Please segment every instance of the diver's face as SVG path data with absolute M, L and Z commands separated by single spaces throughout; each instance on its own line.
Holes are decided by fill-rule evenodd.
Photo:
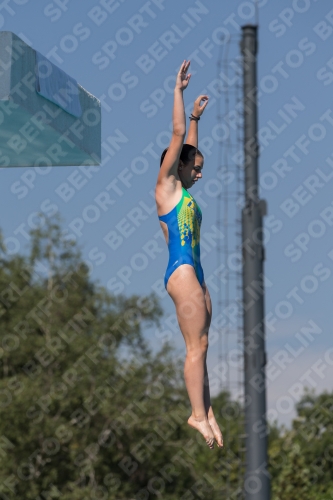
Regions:
M 202 170 L 204 162 L 203 157 L 199 155 L 195 155 L 195 158 L 186 164 L 182 164 L 180 169 L 179 167 L 179 172 L 180 178 L 185 188 L 188 189 L 194 185 L 198 181 L 202 178 Z

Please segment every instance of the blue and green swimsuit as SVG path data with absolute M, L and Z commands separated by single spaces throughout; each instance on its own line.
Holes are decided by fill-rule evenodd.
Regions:
M 169 236 L 168 249 L 169 247 L 169 261 L 164 280 L 165 286 L 167 288 L 167 283 L 172 273 L 180 266 L 184 264 L 189 264 L 193 266 L 200 285 L 202 286 L 204 279 L 203 270 L 200 261 L 200 229 L 202 218 L 202 213 L 199 206 L 191 195 L 182 186 L 182 195 L 181 199 L 175 207 L 166 215 L 159 216 L 159 220 L 167 224 Z

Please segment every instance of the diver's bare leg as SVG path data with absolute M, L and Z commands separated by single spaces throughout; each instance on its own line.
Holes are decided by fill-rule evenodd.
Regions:
M 211 404 L 210 397 L 209 381 L 207 368 L 206 361 L 205 364 L 205 376 L 204 378 L 205 382 L 204 391 L 204 395 L 205 407 L 209 423 L 212 429 L 215 438 L 219 447 L 223 447 L 223 438 L 222 433 L 217 422 L 216 421 Z
M 186 344 L 186 357 L 184 367 L 184 372 L 185 382 L 192 409 L 192 413 L 188 420 L 188 424 L 200 432 L 204 437 L 209 447 L 213 449 L 214 439 L 214 435 L 208 420 L 205 406 L 204 395 L 205 362 L 208 345 L 207 316 L 207 310 L 205 298 L 203 291 L 198 281 L 192 266 L 185 264 L 176 269 L 169 279 L 167 287 L 168 292 L 175 304 L 178 322 Z
M 209 423 L 212 429 L 215 438 L 219 447 L 223 447 L 223 438 L 222 433 L 216 421 L 211 404 L 210 396 L 209 379 L 208 375 L 206 359 L 205 358 L 204 375 L 204 397 L 205 407 L 208 418 Z M 212 306 L 209 292 L 207 287 L 204 283 L 203 288 L 205 298 L 207 310 L 207 332 L 210 326 L 212 314 Z

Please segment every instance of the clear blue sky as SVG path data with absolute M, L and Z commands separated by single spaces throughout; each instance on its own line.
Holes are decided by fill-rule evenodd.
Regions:
M 23 223 L 28 230 L 45 199 L 56 205 L 67 229 L 74 234 L 92 268 L 92 276 L 114 292 L 146 294 L 157 288 L 163 277 L 167 261 L 167 249 L 161 238 L 152 195 L 159 166 L 158 158 L 168 141 L 172 104 L 172 89 L 175 73 L 182 60 L 191 58 L 193 75 L 184 102 L 189 106 L 202 91 L 209 93 L 212 102 L 200 122 L 199 133 L 206 159 L 203 179 L 192 193 L 203 200 L 203 233 L 209 232 L 217 220 L 217 198 L 212 195 L 209 182 L 216 178 L 219 146 L 216 140 L 217 104 L 213 102 L 218 59 L 221 54 L 220 35 L 229 33 L 236 41 L 242 25 L 255 22 L 254 1 L 240 1 L 152 0 L 148 1 L 102 0 L 37 2 L 20 0 L 10 0 L 1 3 L 0 28 L 16 33 L 78 81 L 87 90 L 102 100 L 102 139 L 103 165 L 89 180 L 75 167 L 54 168 L 49 170 L 1 169 L 1 225 L 5 238 L 13 238 L 22 252 L 27 240 L 17 230 Z M 259 108 L 261 197 L 268 201 L 268 214 L 264 222 L 267 233 L 265 273 L 269 281 L 266 297 L 266 312 L 275 327 L 266 330 L 269 365 L 268 399 L 271 416 L 288 424 L 292 415 L 290 409 L 304 386 L 331 390 L 333 377 L 331 348 L 332 273 L 333 269 L 332 218 L 333 151 L 332 147 L 333 117 L 332 87 L 333 83 L 333 13 L 328 2 L 309 0 L 287 1 L 259 0 Z M 211 245 L 203 263 L 205 276 L 213 274 L 217 265 L 216 249 Z M 170 298 L 164 295 L 160 297 L 166 313 L 164 327 L 174 311 Z M 103 191 L 107 191 L 114 202 L 103 209 L 98 202 Z M 161 338 L 153 330 L 146 333 L 155 349 L 161 347 Z M 172 334 L 172 342 L 182 354 L 184 349 L 180 331 Z M 211 377 L 217 364 L 217 349 L 212 347 L 209 358 Z M 214 315 L 218 315 L 218 294 L 211 289 Z M 318 332 L 311 337 L 299 332 L 310 324 Z M 121 139 L 112 147 L 112 137 L 116 136 Z M 237 44 L 232 43 L 233 54 L 237 53 Z

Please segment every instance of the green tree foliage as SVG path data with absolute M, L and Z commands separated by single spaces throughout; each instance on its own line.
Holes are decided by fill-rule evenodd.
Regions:
M 303 500 L 327 500 L 333 498 L 333 442 L 332 438 L 333 424 L 333 394 L 325 393 L 318 395 L 307 392 L 296 406 L 297 416 L 293 422 L 292 429 L 287 431 L 272 429 L 270 436 L 270 470 L 272 474 L 272 489 L 273 493 L 272 500 L 277 500 L 281 498 L 285 500 L 292 500 L 301 498 Z
M 47 500 L 52 499 L 75 500 L 150 500 L 241 499 L 244 458 L 242 450 L 243 423 L 241 406 L 224 393 L 213 399 L 213 407 L 224 434 L 225 450 L 209 450 L 202 437 L 186 425 L 190 409 L 183 381 L 183 362 L 177 359 L 173 350 L 166 345 L 154 355 L 145 340 L 145 327 L 158 324 L 162 311 L 155 296 L 113 296 L 89 278 L 89 270 L 76 246 L 62 238 L 62 232 L 57 221 L 45 221 L 44 227 L 31 233 L 29 255 L 7 256 L 0 241 L 0 500 Z M 271 425 L 269 437 L 270 470 L 272 477 L 272 500 L 333 500 L 333 394 L 314 395 L 308 392 L 297 406 L 297 416 L 290 431 Z
M 275 480 L 272 485 L 273 497 L 277 499 L 285 498 L 289 500 L 296 500 L 300 498 L 304 500 L 311 500 L 310 491 L 311 482 L 309 476 L 309 470 L 299 445 L 294 442 L 294 434 L 289 433 L 283 441 L 280 438 L 271 449 L 271 458 L 273 462 L 278 459 L 280 463 L 277 471 L 275 471 Z
M 56 498 L 75 500 L 105 499 L 109 500 L 161 498 L 168 500 L 200 498 L 220 498 L 221 488 L 226 488 L 226 479 L 236 489 L 240 459 L 236 456 L 237 444 L 230 439 L 228 455 L 217 449 L 211 452 L 200 435 L 188 427 L 189 405 L 182 377 L 183 365 L 167 345 L 158 354 L 152 354 L 144 338 L 144 330 L 147 325 L 157 325 L 162 312 L 155 296 L 114 296 L 89 279 L 89 271 L 75 245 L 64 239 L 57 221 L 47 221 L 42 228 L 31 233 L 30 255 L 7 256 L 2 252 L 0 271 L 0 401 L 1 409 L 0 432 L 0 499 L 45 500 Z M 227 394 L 221 394 L 215 404 L 217 417 L 233 430 L 232 435 L 240 434 L 238 421 L 233 417 L 241 410 L 231 402 Z

